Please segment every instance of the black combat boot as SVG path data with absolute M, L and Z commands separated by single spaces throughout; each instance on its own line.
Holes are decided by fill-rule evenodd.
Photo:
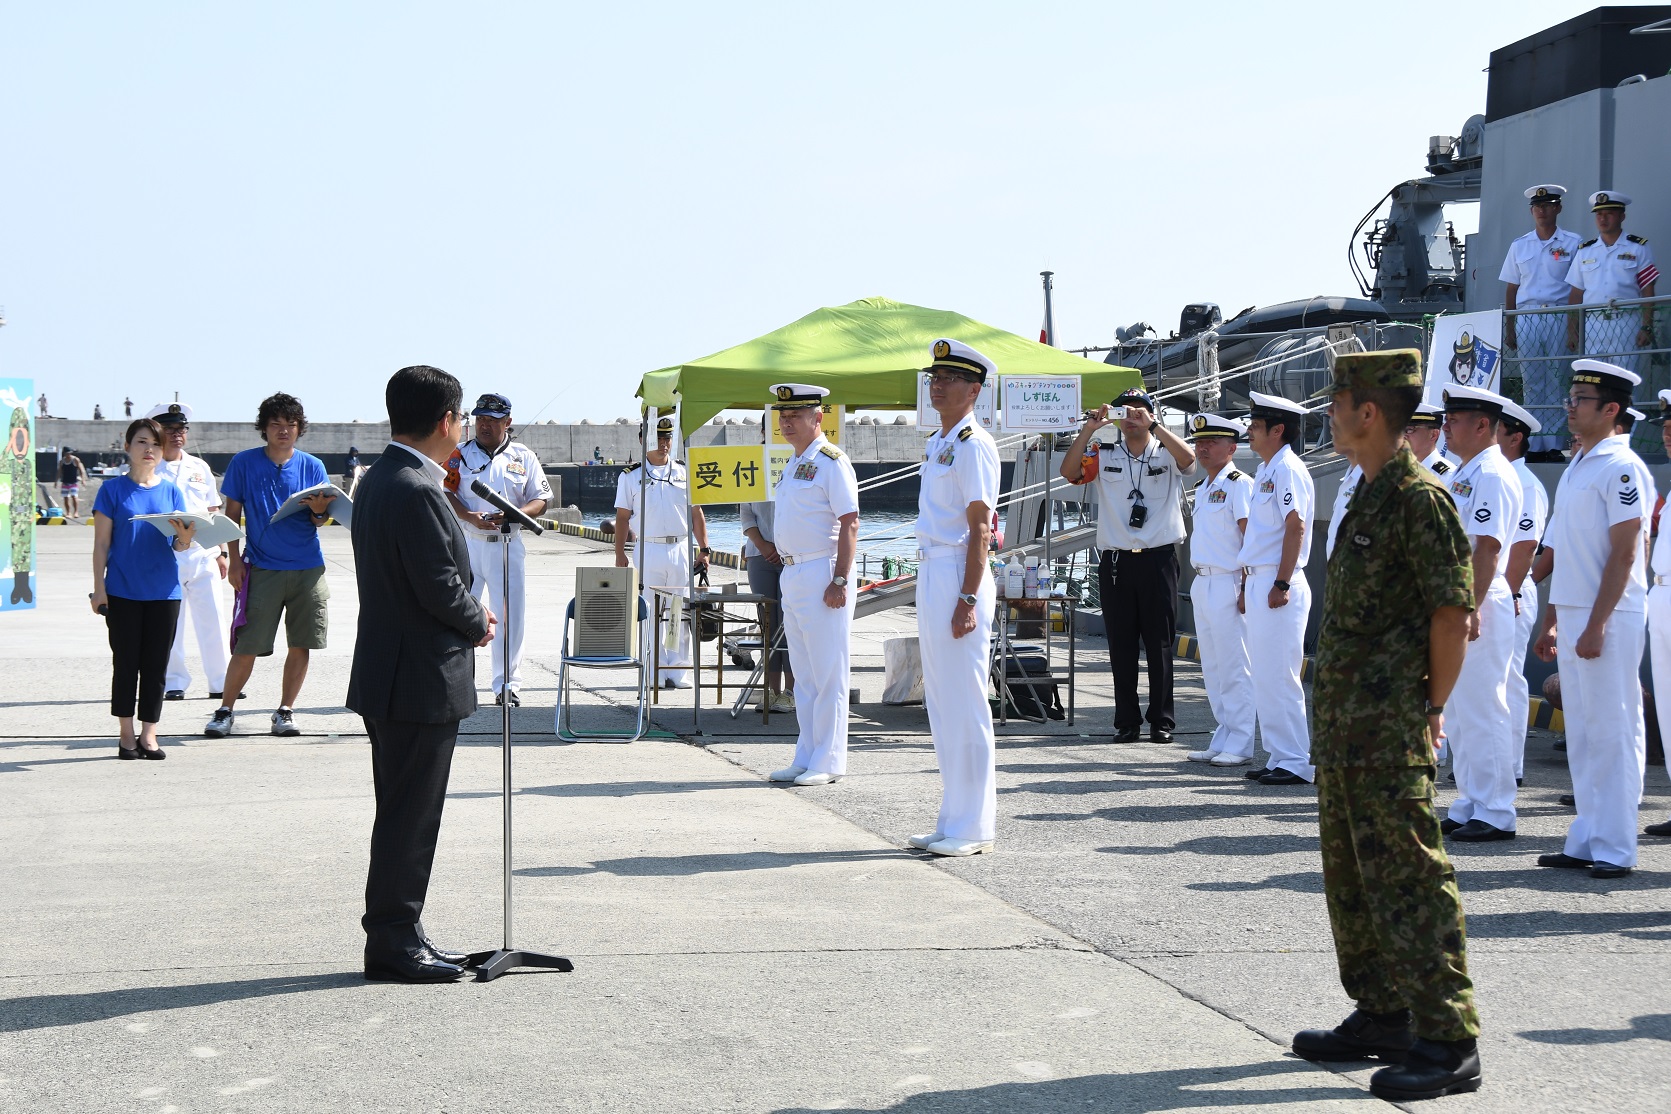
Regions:
M 1355 1009 L 1340 1025 L 1331 1030 L 1308 1030 L 1297 1033 L 1292 1043 L 1293 1051 L 1303 1059 L 1324 1062 L 1350 1061 L 1376 1058 L 1391 1063 L 1402 1063 L 1414 1039 L 1411 1029 L 1412 1015 L 1408 1009 L 1384 1014 L 1375 1014 L 1359 1009 Z
M 1380 1069 L 1370 1077 L 1370 1090 L 1373 1095 L 1388 1101 L 1422 1100 L 1479 1090 L 1482 1080 L 1476 1040 L 1438 1041 L 1419 1038 L 1413 1042 L 1403 1064 Z

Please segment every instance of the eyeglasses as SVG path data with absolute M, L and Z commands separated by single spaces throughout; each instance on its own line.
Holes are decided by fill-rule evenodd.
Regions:
M 1602 400 L 1597 396 L 1570 396 L 1564 401 L 1564 405 L 1567 410 L 1578 410 L 1584 402 L 1593 402 L 1599 405 Z
M 944 386 L 955 383 L 971 384 L 977 382 L 973 377 L 952 373 L 924 373 L 922 377 L 923 383 L 931 387 L 936 386 Z

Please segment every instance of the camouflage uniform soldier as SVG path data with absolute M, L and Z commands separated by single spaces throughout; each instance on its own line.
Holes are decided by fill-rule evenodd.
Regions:
M 33 602 L 30 580 L 33 552 L 34 467 L 29 434 L 29 419 L 26 409 L 17 406 L 11 413 L 4 463 L 11 484 L 10 519 L 11 563 L 14 574 L 14 585 L 10 594 L 10 603 Z
M 1465 929 L 1460 897 L 1433 806 L 1436 737 L 1442 727 L 1443 704 L 1461 671 L 1472 599 L 1469 545 L 1450 497 L 1400 436 L 1421 393 L 1420 355 L 1414 349 L 1341 356 L 1335 364 L 1331 409 L 1337 441 L 1353 450 L 1365 473 L 1343 518 L 1331 559 L 1317 651 L 1312 756 L 1317 769 L 1321 845 L 1326 896 L 1342 983 L 1357 1007 L 1337 1029 L 1301 1031 L 1292 1044 L 1298 1056 L 1323 1062 L 1379 1058 L 1396 1064 L 1374 1073 L 1370 1089 L 1384 1100 L 1412 1100 L 1478 1089 L 1481 1075 L 1475 1041 L 1480 1029 L 1466 968 Z

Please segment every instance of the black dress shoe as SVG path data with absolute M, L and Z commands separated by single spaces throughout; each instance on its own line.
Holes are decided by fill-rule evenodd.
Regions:
M 1523 787 L 1524 783 L 1523 777 L 1518 777 L 1515 779 L 1517 787 Z
M 1129 744 L 1138 742 L 1141 737 L 1142 729 L 1140 725 L 1126 728 L 1116 728 L 1111 741 L 1116 744 Z
M 1250 780 L 1260 780 L 1268 774 L 1272 772 L 1272 769 L 1267 767 L 1254 767 L 1244 772 L 1243 777 Z
M 1537 864 L 1541 867 L 1547 867 L 1571 869 L 1589 869 L 1594 865 L 1591 861 L 1573 857 L 1562 853 L 1552 853 L 1538 856 Z
M 465 967 L 471 954 L 447 950 L 435 944 L 426 935 L 422 937 L 425 948 L 433 958 L 443 963 L 450 964 L 461 968 Z
M 1567 750 L 1567 742 L 1564 738 L 1553 743 L 1552 749 L 1558 752 L 1565 753 Z
M 1481 820 L 1473 819 L 1450 833 L 1453 840 L 1468 842 L 1482 842 L 1514 839 L 1516 835 L 1515 830 L 1503 830 Z
M 1151 728 L 1150 738 L 1152 743 L 1164 745 L 1171 745 L 1174 741 L 1173 730 L 1165 728 Z
M 1402 1064 L 1377 1070 L 1370 1078 L 1370 1091 L 1376 1097 L 1395 1102 L 1436 1098 L 1447 1095 L 1477 1091 L 1481 1083 L 1480 1063 L 1475 1040 L 1441 1042 L 1417 1038 Z
M 178 689 L 172 689 L 165 692 L 165 701 L 182 701 L 186 698 L 184 690 Z
M 1661 823 L 1647 825 L 1644 829 L 1644 833 L 1651 836 L 1664 837 L 1671 837 L 1671 820 Z
M 421 947 L 413 949 L 404 949 L 393 951 L 366 951 L 364 963 L 364 976 L 366 980 L 411 983 L 430 983 L 455 981 L 465 973 L 462 967 L 432 958 L 428 950 Z
M 1446 817 L 1440 821 L 1440 828 L 1442 835 L 1448 836 L 1464 826 L 1463 822 L 1458 822 L 1453 819 Z
M 1410 1027 L 1412 1018 L 1409 1010 L 1377 1016 L 1360 1009 L 1355 1009 L 1340 1025 L 1331 1030 L 1308 1030 L 1297 1033 L 1292 1042 L 1293 1052 L 1303 1059 L 1321 1062 L 1340 1062 L 1377 1058 L 1390 1063 L 1402 1063 L 1414 1039 Z
M 137 757 L 146 760 L 165 760 L 168 754 L 159 746 L 148 748 L 140 746 L 136 748 Z
M 1612 864 L 1598 860 L 1591 866 L 1590 873 L 1593 878 L 1602 879 L 1609 879 L 1625 877 L 1632 873 L 1632 868 Z
M 1269 785 L 1290 785 L 1307 784 L 1306 779 L 1285 769 L 1276 768 L 1268 771 L 1265 775 L 1258 779 L 1260 784 Z
M 118 758 L 121 760 L 135 760 L 139 758 L 138 750 L 137 746 L 133 748 L 126 748 L 118 744 Z
M 208 695 L 209 699 L 220 700 L 224 699 L 224 692 L 217 691 L 215 692 L 210 692 Z M 238 699 L 244 699 L 246 694 L 241 691 L 238 695 Z
M 1564 794 L 1559 797 L 1559 803 L 1565 806 L 1572 807 L 1576 807 L 1576 800 L 1574 794 Z

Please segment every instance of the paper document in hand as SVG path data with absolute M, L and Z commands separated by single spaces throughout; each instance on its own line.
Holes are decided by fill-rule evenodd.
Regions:
M 183 512 L 134 515 L 135 520 L 149 522 L 170 539 L 179 533 L 170 520 L 178 520 L 196 524 L 195 542 L 200 548 L 213 549 L 234 540 L 243 540 L 244 534 L 236 522 L 224 515 L 217 513 L 204 514 Z
M 273 515 L 270 521 L 274 523 L 305 508 L 303 500 L 319 495 L 329 495 L 332 500 L 326 513 L 344 527 L 351 525 L 352 502 L 346 493 L 334 484 L 327 482 L 300 491 L 289 497 Z

